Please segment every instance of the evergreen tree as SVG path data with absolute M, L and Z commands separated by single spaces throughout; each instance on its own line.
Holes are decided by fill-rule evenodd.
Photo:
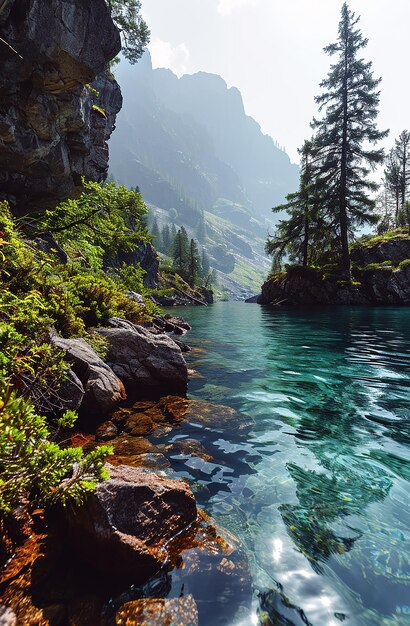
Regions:
M 373 214 L 374 202 L 367 194 L 377 189 L 377 185 L 368 180 L 368 175 L 373 168 L 383 161 L 383 151 L 372 147 L 381 139 L 387 135 L 389 131 L 381 132 L 376 128 L 376 118 L 378 113 L 379 93 L 377 89 L 381 79 L 374 79 L 371 70 L 372 64 L 364 61 L 358 54 L 368 43 L 356 26 L 359 20 L 345 2 L 342 7 L 338 41 L 326 47 L 325 52 L 331 56 L 337 55 L 336 63 L 332 64 L 327 77 L 322 82 L 323 93 L 316 98 L 320 111 L 325 110 L 322 119 L 313 121 L 312 126 L 318 131 L 315 138 L 316 156 L 320 161 L 318 180 L 320 192 L 327 209 L 337 220 L 341 252 L 341 267 L 346 276 L 350 278 L 349 236 L 355 227 L 374 222 L 377 218 Z
M 166 255 L 170 253 L 171 243 L 172 243 L 171 236 L 171 232 L 168 224 L 165 224 L 162 229 L 161 234 L 162 237 L 163 251 Z
M 188 275 L 189 285 L 193 286 L 198 283 L 200 277 L 202 272 L 201 262 L 196 241 L 192 238 L 190 241 L 189 255 L 188 270 Z
M 265 247 L 267 253 L 272 255 L 273 259 L 272 266 L 272 271 L 280 271 L 282 260 L 286 254 L 290 261 L 299 263 L 306 266 L 319 260 L 334 239 L 332 224 L 328 222 L 322 210 L 316 188 L 314 153 L 315 155 L 313 140 L 305 141 L 299 152 L 301 156 L 301 167 L 300 186 L 298 191 L 287 196 L 287 203 L 272 208 L 273 212 L 286 211 L 290 217 L 279 221 L 274 236 L 269 238 Z
M 405 130 L 404 129 L 395 142 L 395 148 L 394 150 L 400 170 L 400 203 L 402 207 L 405 203 L 407 198 L 407 191 L 410 184 L 410 132 Z
M 401 191 L 403 187 L 402 182 L 402 170 L 395 150 L 392 148 L 387 158 L 386 167 L 384 173 L 384 182 L 387 195 L 390 202 L 394 207 L 394 223 L 396 227 L 399 225 Z
M 156 248 L 161 252 L 163 247 L 161 237 L 157 219 L 155 216 L 154 218 L 151 229 L 151 233 L 154 238 L 154 244 Z
M 181 275 L 182 276 L 186 276 L 188 272 L 190 256 L 190 246 L 188 236 L 185 229 L 182 225 L 177 233 L 173 242 L 172 251 L 173 264 L 175 268 L 177 268 Z

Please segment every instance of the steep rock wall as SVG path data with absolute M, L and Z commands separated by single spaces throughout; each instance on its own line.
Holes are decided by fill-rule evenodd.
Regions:
M 54 205 L 60 200 L 74 194 L 80 188 L 82 176 L 99 181 L 106 177 L 108 165 L 108 152 L 107 141 L 114 127 L 115 118 L 122 105 L 121 93 L 118 85 L 107 69 L 107 64 L 120 50 L 120 35 L 111 18 L 105 0 L 3 0 L 0 4 L 0 99 L 0 197 L 7 198 L 15 211 L 19 213 Z

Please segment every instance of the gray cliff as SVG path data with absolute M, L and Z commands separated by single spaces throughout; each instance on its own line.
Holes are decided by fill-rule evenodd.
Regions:
M 108 152 L 107 141 L 114 127 L 115 118 L 122 105 L 120 88 L 108 70 L 108 63 L 120 50 L 120 37 L 104 0 L 4 0 L 0 6 L 0 198 L 8 199 L 14 211 L 21 214 L 36 209 L 54 205 L 59 201 L 75 194 L 81 186 L 81 176 L 100 182 L 107 176 Z

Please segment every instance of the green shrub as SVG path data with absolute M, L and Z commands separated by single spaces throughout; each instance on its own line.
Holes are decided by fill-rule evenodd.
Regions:
M 406 267 L 410 266 L 410 259 L 403 259 L 399 264 L 398 268 L 400 269 L 404 269 Z
M 105 457 L 113 451 L 107 446 L 97 448 L 88 455 L 84 455 L 81 448 L 62 448 L 56 443 L 50 440 L 50 434 L 44 418 L 36 414 L 32 404 L 19 396 L 10 386 L 1 381 L 0 386 L 0 514 L 9 514 L 23 499 L 28 497 L 31 502 L 41 504 L 59 501 L 65 503 L 71 499 L 80 504 L 89 491 L 94 489 L 97 482 L 107 477 L 104 463 Z M 62 418 L 62 425 L 73 424 L 73 415 L 69 413 Z

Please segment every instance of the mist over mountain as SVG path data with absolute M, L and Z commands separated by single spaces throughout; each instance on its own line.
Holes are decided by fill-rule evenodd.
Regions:
M 263 134 L 257 122 L 245 114 L 241 94 L 236 88 L 228 89 L 224 80 L 219 76 L 203 72 L 179 78 L 167 69 L 152 69 L 150 56 L 147 51 L 135 67 L 122 62 L 116 71 L 124 97 L 123 108 L 117 119 L 117 127 L 110 143 L 110 171 L 119 182 L 133 186 L 138 184 L 146 200 L 163 208 L 178 207 L 178 203 L 191 204 L 194 212 L 199 209 L 210 210 L 218 197 L 242 204 L 256 219 L 272 218 L 271 207 L 282 201 L 290 189 L 296 189 L 298 182 L 298 166 L 292 165 L 287 154 L 279 148 L 269 136 Z M 188 207 L 183 206 L 183 213 L 189 213 Z
M 270 208 L 283 201 L 287 193 L 298 186 L 299 169 L 269 136 L 263 134 L 257 122 L 245 114 L 241 93 L 235 88 L 229 88 L 221 77 L 203 72 L 179 78 L 167 69 L 153 69 L 150 56 L 147 51 L 135 67 L 121 61 L 115 76 L 120 81 L 124 99 L 123 109 L 117 117 L 116 128 L 110 142 L 110 172 L 118 183 L 131 187 L 138 186 L 161 227 L 166 223 L 186 226 L 191 237 L 197 237 L 201 225 L 206 234 L 200 242 L 210 257 L 212 267 L 220 272 L 219 280 L 231 295 L 238 295 L 241 286 L 257 285 L 257 276 L 265 274 L 269 264 L 264 252 L 265 237 L 275 220 Z

